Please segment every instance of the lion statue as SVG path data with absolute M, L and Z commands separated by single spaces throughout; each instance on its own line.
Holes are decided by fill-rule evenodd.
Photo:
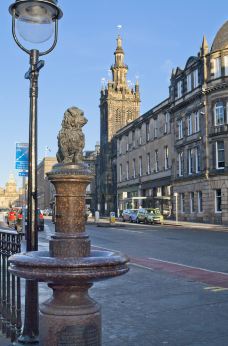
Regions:
M 62 123 L 62 127 L 57 137 L 58 141 L 58 151 L 56 155 L 57 159 L 59 163 L 78 163 L 82 161 L 83 157 L 83 151 L 85 144 L 85 139 L 84 135 L 82 131 L 82 127 L 87 123 L 87 119 L 84 116 L 84 112 L 76 107 L 72 107 L 65 110 L 64 117 Z

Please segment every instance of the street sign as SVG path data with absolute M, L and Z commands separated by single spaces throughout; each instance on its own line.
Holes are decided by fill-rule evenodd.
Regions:
M 28 151 L 29 147 L 28 143 L 16 143 L 16 161 L 15 168 L 19 170 L 25 171 L 28 170 L 28 160 L 29 162 Z
M 21 171 L 23 172 L 19 172 L 19 176 L 24 177 L 28 177 L 28 171 Z

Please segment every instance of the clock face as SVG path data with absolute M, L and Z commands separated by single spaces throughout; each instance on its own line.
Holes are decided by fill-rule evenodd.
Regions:
M 132 120 L 132 110 L 130 109 L 128 110 L 127 111 L 127 122 L 131 122 Z

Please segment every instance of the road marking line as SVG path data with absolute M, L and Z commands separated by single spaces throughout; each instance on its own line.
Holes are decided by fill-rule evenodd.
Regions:
M 228 288 L 220 287 L 205 287 L 204 290 L 209 290 L 213 292 L 228 291 Z
M 167 263 L 177 265 L 183 267 L 185 267 L 193 269 L 201 270 L 207 272 L 219 274 L 224 274 L 222 275 L 228 276 L 228 273 L 224 272 L 221 272 L 207 269 L 199 267 L 190 266 L 183 264 L 175 262 L 168 261 L 155 258 L 148 257 L 149 259 L 157 261 L 164 263 Z
M 154 271 L 154 269 L 143 265 L 137 264 L 133 262 L 129 262 L 129 266 L 130 265 L 138 267 L 145 269 L 147 269 L 151 271 Z
M 111 230 L 118 230 L 128 232 L 136 233 L 140 233 L 140 234 L 144 232 L 140 231 L 136 231 L 122 228 L 110 227 Z
M 205 287 L 204 290 L 210 290 L 220 288 L 218 287 Z

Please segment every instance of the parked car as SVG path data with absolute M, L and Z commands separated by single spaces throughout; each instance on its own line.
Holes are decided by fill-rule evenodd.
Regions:
M 163 224 L 164 220 L 164 218 L 159 209 L 160 208 L 155 208 L 153 209 L 147 209 L 146 217 L 145 219 L 145 223 L 152 223 L 150 224 L 154 223 Z
M 147 211 L 148 210 L 144 208 L 140 208 L 140 210 L 139 208 L 137 212 L 136 221 L 137 223 L 144 222 L 145 222 Z
M 137 209 L 135 210 L 131 210 L 129 217 L 129 222 L 136 222 L 137 216 L 138 209 L 137 211 Z
M 127 221 L 131 221 L 130 218 L 131 213 L 135 210 L 133 209 L 125 209 L 124 211 L 123 209 L 122 216 L 122 220 L 123 222 Z
M 17 215 L 14 228 L 18 231 L 21 231 L 22 229 L 23 216 L 22 209 L 20 209 L 17 213 Z M 38 231 L 44 231 L 44 219 L 43 214 L 40 209 L 37 209 L 38 219 Z M 27 227 L 27 209 L 24 209 L 25 215 L 25 230 Z
M 164 218 L 159 209 L 160 208 L 140 208 L 137 213 L 137 215 L 136 222 L 138 223 L 142 222 L 147 223 L 158 223 L 163 224 Z

